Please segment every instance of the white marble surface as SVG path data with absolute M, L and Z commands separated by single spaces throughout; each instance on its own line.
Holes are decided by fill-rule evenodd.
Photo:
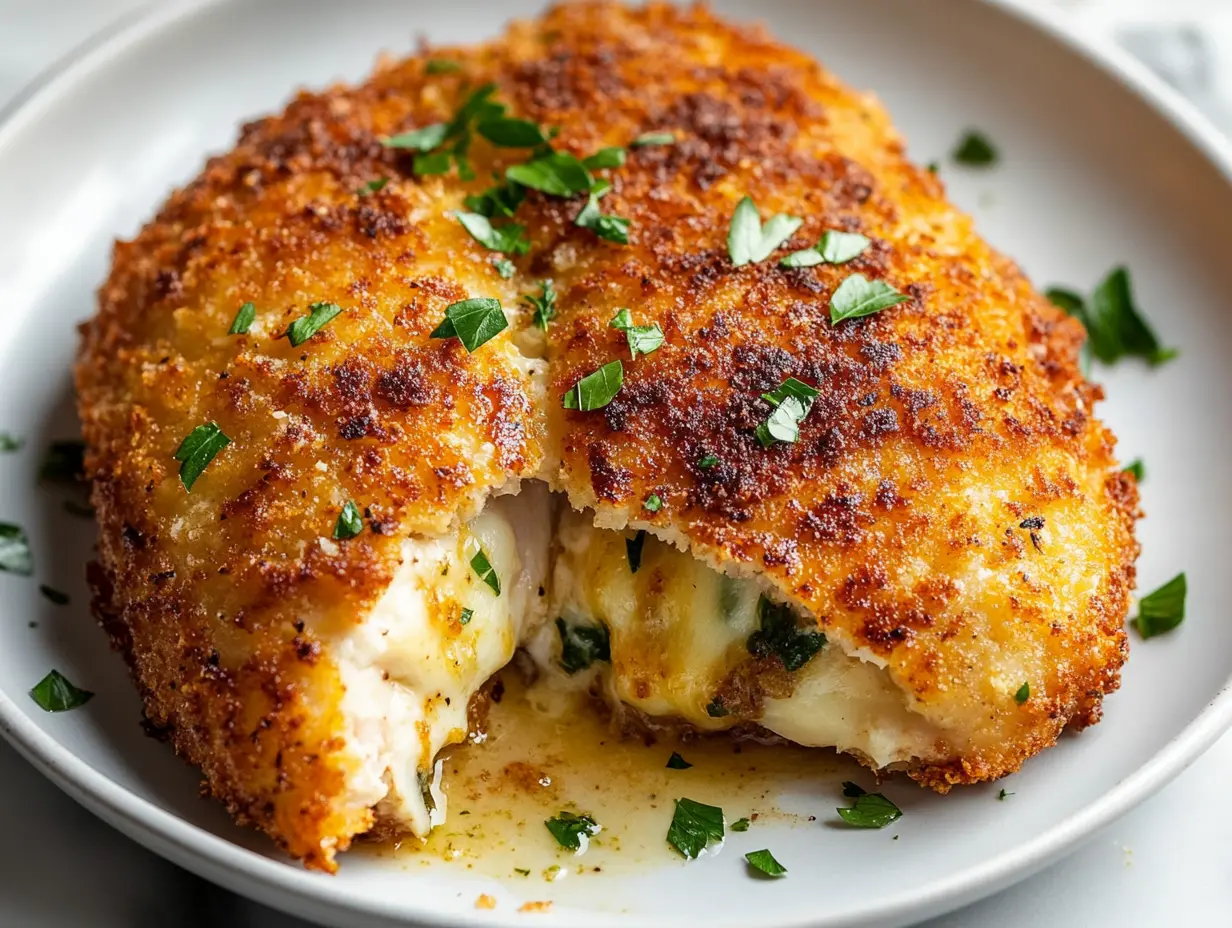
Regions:
M 1022 928 L 1088 926 L 1222 925 L 1232 923 L 1232 809 L 1225 764 L 1232 766 L 1231 734 L 1158 795 L 1041 874 L 997 896 L 928 924 L 927 928 Z M 133 928 L 137 926 L 234 926 L 238 928 L 303 928 L 303 923 L 255 905 L 209 885 L 150 854 L 94 818 L 38 775 L 8 747 L 0 742 L 0 833 L 6 837 L 0 857 L 0 925 L 27 928 Z M 1078 27 L 1105 31 L 1190 96 L 1225 130 L 1232 132 L 1232 0 L 1038 0 L 1065 10 Z M 0 107 L 43 69 L 93 33 L 141 4 L 140 0 L 0 0 Z

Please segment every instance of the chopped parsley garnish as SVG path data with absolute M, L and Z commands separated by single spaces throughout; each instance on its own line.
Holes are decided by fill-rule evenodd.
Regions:
M 525 189 L 517 184 L 503 184 L 492 187 L 478 195 L 469 195 L 463 200 L 468 209 L 489 218 L 498 216 L 509 218 L 513 216 L 525 197 Z
M 447 59 L 432 59 L 426 62 L 425 72 L 430 75 L 437 75 L 441 74 L 454 73 L 461 70 L 461 64 L 455 61 Z
M 780 266 L 793 268 L 814 266 L 823 263 L 840 264 L 845 263 L 859 256 L 870 245 L 870 239 L 857 233 L 849 233 L 828 229 L 817 246 L 792 253 L 780 261 Z
M 676 799 L 673 818 L 667 833 L 667 842 L 688 860 L 696 859 L 711 842 L 722 842 L 725 835 L 723 812 L 721 808 L 700 803 L 687 798 Z
M 509 259 L 501 257 L 492 261 L 492 265 L 498 274 L 503 279 L 510 279 L 516 272 L 516 267 Z
M 880 793 L 865 793 L 855 798 L 852 807 L 835 809 L 847 825 L 862 828 L 881 828 L 901 818 L 902 812 L 895 804 Z
M 776 860 L 768 849 L 764 849 L 746 853 L 745 858 L 751 867 L 770 877 L 779 877 L 787 873 L 787 869 Z
M 360 534 L 364 528 L 362 513 L 353 501 L 349 500 L 343 506 L 335 524 L 332 537 L 337 540 L 343 540 L 350 539 Z
M 460 613 L 460 625 L 467 626 L 473 617 L 474 613 L 473 609 L 469 608 L 463 608 Z
M 64 483 L 76 483 L 84 478 L 84 464 L 85 444 L 80 440 L 56 440 L 50 444 L 40 465 L 39 479 L 47 482 Z
M 24 441 L 6 432 L 0 432 L 0 452 L 14 452 L 19 450 L 24 446 Z
M 533 148 L 549 140 L 539 125 L 531 121 L 502 115 L 479 123 L 476 131 L 494 145 L 501 147 L 518 148 Z
M 935 175 L 939 172 L 940 168 L 940 163 L 936 161 L 932 161 L 926 164 L 926 170 L 931 173 Z
M 857 798 L 866 794 L 867 791 L 857 784 L 851 781 L 845 781 L 842 783 L 843 795 L 848 798 Z
M 951 154 L 952 159 L 959 164 L 976 167 L 987 167 L 996 163 L 999 159 L 999 153 L 987 136 L 977 130 L 968 130 L 962 137 Z
M 390 183 L 390 177 L 382 177 L 367 182 L 357 189 L 356 194 L 361 197 L 370 195 L 378 192 Z
M 636 359 L 639 353 L 644 354 L 649 354 L 660 348 L 664 341 L 664 333 L 657 323 L 641 326 L 633 324 L 630 310 L 626 308 L 621 308 L 610 322 L 608 326 L 625 332 L 632 359 Z
M 630 143 L 630 148 L 638 148 L 654 146 L 667 146 L 676 144 L 676 138 L 673 133 L 664 131 L 652 131 L 641 134 Z
M 643 508 L 650 512 L 658 512 L 662 507 L 662 499 L 656 494 L 651 493 L 644 502 Z
M 643 548 L 646 538 L 646 532 L 640 529 L 632 539 L 626 538 L 626 545 L 627 557 L 631 574 L 636 574 L 640 568 L 641 564 Z
M 496 84 L 486 84 L 473 91 L 462 103 L 449 123 L 437 123 L 382 140 L 386 147 L 418 151 L 412 168 L 417 175 L 443 174 L 449 171 L 451 160 L 456 166 L 461 180 L 473 180 L 475 175 L 470 166 L 468 152 L 475 126 L 499 120 L 505 112 L 504 106 L 489 99 L 496 90 Z M 448 147 L 435 151 L 447 143 Z
M 706 707 L 707 715 L 712 718 L 720 718 L 730 716 L 730 711 L 723 702 L 720 696 L 715 696 Z
M 482 582 L 489 586 L 496 595 L 500 596 L 501 588 L 499 577 L 487 558 L 486 554 L 481 547 L 470 560 L 471 567 Z
M 698 468 L 702 470 L 709 470 L 719 464 L 719 458 L 714 453 L 707 453 L 700 458 L 697 464 Z
M 598 237 L 621 244 L 628 244 L 629 219 L 602 213 L 599 204 L 600 198 L 607 193 L 611 186 L 605 181 L 599 181 L 594 186 L 585 205 L 575 218 L 574 225 L 594 231 Z
M 604 407 L 614 398 L 621 388 L 624 374 L 622 362 L 618 359 L 603 366 L 582 378 L 562 396 L 562 408 L 583 411 L 590 411 Z
M 518 255 L 524 255 L 529 251 L 530 243 L 525 237 L 526 227 L 520 224 L 510 222 L 499 226 L 493 225 L 489 218 L 478 212 L 459 212 L 455 213 L 458 220 L 472 237 L 486 248 L 493 251 Z
M 1145 478 L 1145 466 L 1142 458 L 1137 458 L 1124 467 L 1124 471 L 1134 476 L 1135 480 L 1140 484 Z
M 550 278 L 540 283 L 541 291 L 539 295 L 529 294 L 523 295 L 522 299 L 525 304 L 533 310 L 533 324 L 546 332 L 551 321 L 556 316 L 556 308 L 557 294 L 554 283 Z
M 293 321 L 288 328 L 286 334 L 291 345 L 297 347 L 312 337 L 342 312 L 342 308 L 337 304 L 330 302 L 319 302 L 310 305 L 308 314 Z
M 1029 681 L 1022 683 L 1020 688 L 1016 692 L 1014 698 L 1017 703 L 1021 704 L 1027 701 L 1030 696 L 1030 686 Z
M 601 830 L 601 826 L 588 814 L 579 815 L 566 811 L 561 811 L 556 817 L 546 820 L 544 824 L 560 846 L 580 854 L 586 850 L 590 838 Z
M 383 139 L 381 144 L 388 148 L 410 150 L 421 152 L 428 152 L 440 145 L 445 139 L 449 129 L 445 123 L 436 123 Z
M 445 318 L 430 334 L 430 338 L 445 339 L 457 337 L 469 353 L 473 352 L 508 327 L 508 321 L 498 299 L 479 297 L 456 302 L 446 307 Z
M 514 872 L 521 876 L 529 877 L 531 870 L 526 868 L 521 868 L 515 867 Z
M 232 322 L 228 331 L 229 335 L 247 334 L 255 320 L 256 312 L 254 303 L 250 302 L 245 302 L 237 312 Z
M 806 418 L 818 393 L 814 388 L 793 377 L 789 377 L 774 391 L 761 396 L 773 408 L 766 421 L 758 425 L 755 434 L 763 447 L 769 447 L 777 442 L 792 443 L 798 440 L 800 423 Z
M 756 657 L 763 658 L 773 655 L 779 658 L 785 670 L 792 673 L 806 665 L 826 644 L 826 636 L 812 628 L 803 628 L 798 625 L 797 618 L 790 606 L 773 602 L 763 595 L 759 599 L 757 608 L 760 628 L 748 637 L 747 650 Z
M 0 521 L 0 571 L 29 576 L 33 574 L 33 560 L 28 538 L 21 526 Z
M 836 289 L 830 299 L 830 317 L 833 324 L 849 319 L 868 316 L 911 299 L 907 296 L 881 280 L 870 280 L 858 273 L 852 273 Z
M 1133 620 L 1133 624 L 1143 638 L 1148 639 L 1175 629 L 1184 620 L 1187 582 L 1185 573 L 1180 573 L 1166 584 L 1140 599 L 1138 616 Z
M 419 153 L 413 159 L 412 172 L 418 176 L 431 176 L 447 174 L 451 166 L 451 156 L 449 152 Z
M 1016 795 L 1012 792 L 1008 792 L 1003 787 L 999 792 L 998 797 L 997 797 L 999 801 L 1004 801 L 1008 796 Z
M 731 824 L 730 829 L 733 832 L 743 833 L 748 831 L 751 823 L 747 817 L 742 817 Z
M 566 197 L 591 191 L 594 181 L 585 165 L 573 155 L 563 152 L 552 152 L 527 162 L 513 165 L 506 169 L 506 176 L 508 180 L 553 196 Z
M 29 691 L 29 695 L 39 707 L 48 712 L 59 712 L 71 710 L 82 706 L 92 698 L 95 693 L 77 687 L 59 672 L 53 669 L 37 684 Z
M 1153 367 L 1174 359 L 1179 353 L 1176 349 L 1164 348 L 1135 302 L 1129 272 L 1125 267 L 1117 267 L 1096 287 L 1088 304 L 1079 294 L 1066 289 L 1051 288 L 1045 293 L 1052 303 L 1080 321 L 1086 327 L 1088 338 L 1083 350 L 1104 364 L 1110 365 L 1125 357 L 1140 357 Z
M 776 214 L 763 225 L 757 208 L 751 197 L 746 196 L 738 203 L 731 220 L 728 238 L 728 250 L 733 264 L 738 267 L 766 260 L 779 247 L 790 238 L 803 222 L 800 218 L 784 214 Z
M 613 169 L 622 167 L 625 163 L 626 157 L 626 149 L 619 147 L 606 147 L 601 149 L 594 154 L 583 159 L 583 165 L 589 170 Z
M 68 595 L 45 584 L 39 586 L 40 593 L 49 601 L 57 605 L 66 605 L 71 601 Z
M 678 752 L 673 752 L 666 763 L 666 768 L 678 770 L 690 769 L 693 765 L 682 757 Z
M 209 463 L 230 443 L 230 439 L 222 431 L 216 423 L 212 422 L 194 428 L 183 440 L 174 454 L 174 459 L 181 463 L 179 474 L 183 486 L 189 491 Z
M 561 640 L 561 651 L 560 666 L 570 675 L 588 668 L 597 661 L 610 662 L 610 636 L 607 627 L 601 623 L 595 625 L 581 624 L 569 624 L 562 618 L 557 618 L 555 623 Z

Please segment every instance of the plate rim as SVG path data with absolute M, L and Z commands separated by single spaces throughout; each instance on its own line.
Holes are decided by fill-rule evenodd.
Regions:
M 356 896 L 338 880 L 305 870 L 294 863 L 266 857 L 189 822 L 99 772 L 38 726 L 0 689 L 0 737 L 70 797 L 144 847 L 203 877 L 250 897 L 311 919 L 334 914 L 373 917 L 391 924 L 420 923 L 438 928 L 521 925 L 516 916 L 425 908 L 412 899 L 395 904 Z M 1153 756 L 1079 812 L 1029 840 L 978 865 L 937 880 L 925 888 L 885 897 L 861 909 L 817 918 L 806 915 L 785 922 L 768 910 L 765 920 L 754 923 L 743 917 L 710 919 L 714 928 L 851 928 L 856 926 L 902 924 L 954 910 L 1020 881 L 1069 853 L 1081 842 L 1149 797 L 1186 769 L 1232 725 L 1232 675 L 1204 708 Z M 1232 188 L 1232 140 L 1216 127 L 1193 104 L 1111 40 L 1057 10 L 1035 6 L 1030 0 L 977 0 L 1025 28 L 1039 32 L 1123 86 L 1185 139 Z M 0 152 L 45 110 L 88 76 L 184 20 L 236 0 L 148 0 L 63 54 L 0 108 Z M 651 928 L 665 923 L 651 914 L 577 913 L 589 928 Z M 315 904 L 330 911 L 306 910 Z

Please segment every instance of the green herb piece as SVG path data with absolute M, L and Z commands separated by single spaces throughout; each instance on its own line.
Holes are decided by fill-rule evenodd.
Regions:
M 556 316 L 556 303 L 558 294 L 555 289 L 554 283 L 550 278 L 540 283 L 541 292 L 538 296 L 531 294 L 526 294 L 521 298 L 525 304 L 533 310 L 533 324 L 546 332 L 551 321 Z
M 820 243 L 817 247 L 822 257 L 827 263 L 840 264 L 850 261 L 862 254 L 871 244 L 870 239 L 858 233 L 851 233 L 834 230 L 827 230 L 823 235 Z
M 666 764 L 666 768 L 678 770 L 690 769 L 693 765 L 682 757 L 678 752 L 673 752 Z
M 499 596 L 501 592 L 500 579 L 481 547 L 470 560 L 470 565 L 478 577 L 491 588 L 494 593 Z
M 588 668 L 597 661 L 610 662 L 610 635 L 606 626 L 601 623 L 596 625 L 569 624 L 562 618 L 557 618 L 555 622 L 561 641 L 561 651 L 560 666 L 570 675 Z
M 879 793 L 866 793 L 856 798 L 852 806 L 848 808 L 837 808 L 838 815 L 849 825 L 861 828 L 881 828 L 901 818 L 902 812 L 895 804 Z
M 730 716 L 730 711 L 725 705 L 720 697 L 716 695 L 706 707 L 707 716 L 713 718 L 720 718 Z
M 817 247 L 811 247 L 789 254 L 780 260 L 779 265 L 785 268 L 803 268 L 815 266 L 824 263 L 824 259 Z
M 652 131 L 641 134 L 630 143 L 630 148 L 638 148 L 654 146 L 667 146 L 674 145 L 677 141 L 675 136 L 672 132 L 658 131 Z
M 445 140 L 449 127 L 443 123 L 435 123 L 427 126 L 382 139 L 381 143 L 384 147 L 403 150 L 412 150 L 422 152 L 428 152 L 437 147 Z
M 798 440 L 800 423 L 806 418 L 818 393 L 813 387 L 793 377 L 789 377 L 774 391 L 761 396 L 773 408 L 766 421 L 760 424 L 755 431 L 756 436 L 763 447 L 769 447 L 776 442 L 793 443 Z
M 640 568 L 641 564 L 643 547 L 646 539 L 646 532 L 643 530 L 639 530 L 633 539 L 626 539 L 627 557 L 631 574 L 636 574 Z
M 29 576 L 33 574 L 33 560 L 28 538 L 21 526 L 0 521 L 0 571 Z
M 852 781 L 845 781 L 842 783 L 843 795 L 848 798 L 857 798 L 866 794 L 867 791 Z
M 729 829 L 733 832 L 743 833 L 748 831 L 751 823 L 747 817 L 742 817 L 731 824 Z
M 256 312 L 254 303 L 250 302 L 246 302 L 238 310 L 228 331 L 229 335 L 247 334 L 255 320 Z
M 926 170 L 935 175 L 939 172 L 940 168 L 939 162 L 935 161 L 932 161 L 926 164 Z
M 1020 688 L 1016 692 L 1014 698 L 1017 703 L 1020 704 L 1024 703 L 1030 696 L 1030 686 L 1029 681 L 1022 683 Z
M 492 187 L 478 195 L 468 195 L 464 201 L 467 208 L 488 218 L 499 217 L 511 218 L 525 198 L 525 188 L 515 184 L 503 184 Z
M 24 446 L 24 441 L 6 432 L 0 432 L 0 452 L 10 453 L 20 450 Z
M 1139 615 L 1133 620 L 1133 624 L 1143 638 L 1148 639 L 1175 629 L 1184 620 L 1187 582 L 1185 573 L 1181 573 L 1165 584 L 1139 600 Z
M 756 657 L 763 658 L 773 655 L 778 657 L 788 672 L 797 671 L 810 661 L 826 644 L 825 635 L 811 628 L 803 628 L 798 625 L 797 618 L 790 606 L 773 602 L 763 595 L 759 599 L 757 608 L 760 628 L 751 634 L 747 641 L 747 650 Z
M 530 242 L 525 238 L 526 226 L 511 222 L 500 226 L 493 225 L 489 218 L 479 213 L 458 211 L 455 216 L 472 237 L 489 250 L 524 256 L 529 250 Z
M 593 185 L 593 179 L 583 163 L 574 156 L 564 152 L 554 152 L 521 164 L 511 165 L 506 171 L 506 179 L 521 185 L 553 196 L 566 197 L 590 191 Z
M 356 194 L 361 197 L 368 196 L 378 192 L 388 185 L 390 178 L 386 177 L 383 177 L 367 182 L 357 189 Z
M 591 816 L 586 814 L 579 815 L 566 811 L 561 811 L 556 817 L 546 820 L 545 825 L 561 847 L 581 854 L 585 851 L 591 837 L 602 829 Z
M 707 453 L 700 458 L 697 465 L 700 470 L 709 470 L 719 464 L 719 458 L 714 453 Z
M 583 165 L 589 170 L 613 169 L 622 167 L 626 160 L 626 149 L 619 147 L 605 147 L 583 160 Z
M 230 439 L 225 435 L 216 423 L 212 421 L 193 429 L 181 443 L 174 454 L 174 459 L 181 463 L 179 474 L 183 486 L 189 491 L 209 463 L 230 443 Z
M 830 301 L 830 316 L 833 325 L 847 319 L 865 317 L 911 299 L 881 280 L 869 280 L 860 273 L 852 273 L 835 290 Z
M 768 849 L 746 853 L 745 858 L 751 867 L 770 877 L 779 877 L 787 873 L 787 869 L 776 860 Z
M 1088 338 L 1083 347 L 1084 357 L 1092 357 L 1109 366 L 1124 357 L 1140 357 L 1153 367 L 1177 357 L 1179 351 L 1163 348 L 1153 330 L 1136 305 L 1128 269 L 1118 266 L 1096 287 L 1089 304 L 1077 293 L 1063 288 L 1049 288 L 1045 294 L 1052 303 L 1080 321 L 1086 329 Z
M 458 338 L 470 354 L 508 327 L 508 321 L 498 299 L 479 297 L 453 303 L 446 308 L 445 319 L 430 334 L 430 338 L 438 339 Z
M 528 120 L 504 116 L 500 116 L 480 123 L 475 127 L 478 133 L 494 145 L 501 147 L 520 148 L 533 148 L 548 141 L 540 126 Z
M 623 366 L 621 360 L 616 360 L 601 367 L 590 374 L 583 377 L 562 396 L 562 408 L 583 411 L 591 411 L 608 405 L 620 390 L 623 383 Z
M 291 345 L 297 347 L 312 337 L 344 310 L 338 305 L 331 302 L 319 302 L 310 305 L 308 314 L 295 320 L 289 325 L 286 334 Z
M 509 259 L 501 257 L 492 261 L 492 265 L 498 274 L 503 279 L 510 279 L 516 272 L 516 267 Z
M 57 605 L 67 605 L 70 601 L 70 596 L 45 584 L 39 586 L 40 593 L 49 601 Z
M 594 231 L 600 238 L 622 244 L 628 244 L 629 219 L 602 213 L 599 204 L 600 198 L 608 192 L 609 186 L 606 181 L 599 181 L 592 190 L 587 203 L 573 220 L 576 226 Z
M 751 197 L 745 196 L 736 207 L 731 220 L 728 238 L 729 254 L 734 265 L 738 267 L 765 260 L 779 247 L 790 238 L 803 222 L 800 218 L 784 214 L 776 214 L 763 225 L 757 208 Z
M 449 173 L 452 163 L 450 152 L 435 152 L 431 153 L 418 154 L 413 158 L 412 171 L 417 177 L 443 175 Z
M 348 500 L 343 506 L 335 524 L 332 537 L 337 540 L 344 540 L 353 538 L 362 532 L 364 525 L 361 511 L 352 500 Z
M 658 512 L 662 507 L 662 500 L 658 495 L 651 493 L 646 499 L 643 505 L 644 509 L 650 512 Z
M 425 72 L 430 75 L 436 75 L 452 73 L 460 71 L 462 67 L 460 63 L 447 59 L 432 59 L 426 62 Z
M 1134 476 L 1136 482 L 1141 483 L 1145 478 L 1145 466 L 1142 458 L 1137 458 L 1128 464 L 1124 469 L 1124 471 Z
M 473 617 L 474 613 L 473 609 L 469 608 L 462 608 L 460 615 L 460 625 L 467 626 Z
M 79 440 L 56 440 L 50 444 L 40 465 L 39 480 L 56 483 L 75 483 L 84 479 L 84 464 L 85 444 Z
M 1008 796 L 1016 795 L 1012 792 L 1007 792 L 1003 787 L 999 792 L 998 797 L 997 797 L 999 801 L 1004 801 Z
M 525 877 L 529 877 L 531 871 L 530 869 L 520 868 L 515 867 L 514 872 L 519 875 Z
M 725 836 L 723 809 L 684 798 L 676 800 L 673 818 L 666 837 L 668 843 L 687 859 L 696 859 L 711 842 L 721 842 Z
M 621 308 L 610 322 L 609 326 L 625 332 L 632 359 L 636 359 L 639 353 L 647 355 L 655 351 L 663 344 L 665 336 L 660 326 L 656 323 L 646 326 L 633 325 L 630 309 Z
M 987 136 L 977 130 L 968 130 L 962 137 L 951 154 L 952 159 L 959 164 L 975 167 L 987 167 L 996 163 L 999 159 L 999 153 Z
M 75 686 L 58 671 L 53 669 L 37 684 L 29 691 L 29 695 L 39 707 L 48 712 L 59 712 L 71 710 L 82 706 L 92 698 L 94 693 Z

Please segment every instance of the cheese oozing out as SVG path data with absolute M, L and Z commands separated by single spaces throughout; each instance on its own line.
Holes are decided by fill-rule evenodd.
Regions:
M 776 603 L 764 583 L 728 577 L 673 546 L 646 534 L 639 543 L 635 532 L 596 529 L 588 515 L 567 510 L 561 517 L 548 614 L 557 619 L 538 628 L 526 646 L 549 680 L 561 687 L 597 689 L 614 709 L 629 705 L 650 718 L 681 720 L 702 731 L 721 731 L 749 721 L 792 742 L 854 753 L 878 768 L 939 756 L 941 732 L 909 708 L 908 698 L 871 655 L 849 654 L 832 641 L 824 641 L 812 624 Z M 783 661 L 758 661 L 750 648 L 762 655 L 780 653 L 796 668 L 788 669 Z M 631 568 L 631 555 L 641 560 L 636 573 Z M 775 632 L 765 624 L 775 618 L 780 622 Z
M 469 702 L 485 682 L 511 659 L 520 639 L 543 617 L 545 600 L 540 592 L 547 579 L 551 540 L 551 501 L 543 484 L 527 482 L 518 494 L 492 498 L 483 511 L 452 534 L 435 538 L 409 538 L 402 546 L 402 563 L 388 589 L 359 626 L 333 645 L 345 689 L 342 704 L 354 766 L 348 781 L 356 804 L 376 807 L 377 818 L 421 836 L 444 820 L 445 802 L 436 755 L 444 747 L 467 739 Z M 500 583 L 499 595 L 479 574 L 470 561 L 482 549 Z

